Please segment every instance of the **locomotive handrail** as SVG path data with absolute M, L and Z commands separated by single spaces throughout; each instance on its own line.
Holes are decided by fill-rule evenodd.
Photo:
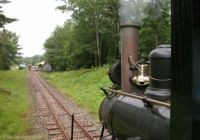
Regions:
M 158 105 L 164 106 L 170 108 L 171 105 L 168 103 L 152 99 L 151 99 L 147 97 L 142 96 L 134 95 L 130 93 L 124 92 L 120 90 L 116 90 L 108 88 L 102 88 L 102 89 L 107 91 L 116 93 L 117 94 L 127 96 L 132 98 L 139 99 L 143 101 L 145 101 L 153 104 Z

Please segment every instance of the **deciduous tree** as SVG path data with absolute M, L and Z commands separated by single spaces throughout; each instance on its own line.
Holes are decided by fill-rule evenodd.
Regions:
M 139 52 L 140 57 L 144 57 L 147 58 L 149 54 L 150 51 L 158 46 L 158 45 L 163 44 L 170 44 L 171 42 L 171 22 L 170 1 L 168 0 L 152 0 L 148 2 L 145 9 L 144 8 L 144 12 L 146 16 L 143 20 L 141 25 L 140 34 L 140 41 Z
M 0 70 L 5 70 L 9 69 L 11 65 L 15 62 L 16 58 L 19 55 L 18 50 L 20 50 L 18 43 L 18 36 L 14 33 L 5 29 L 4 26 L 4 25 L 15 21 L 17 20 L 13 18 L 9 18 L 3 14 L 2 8 L 2 4 L 5 4 L 10 2 L 11 1 L 4 0 L 0 0 Z
M 60 9 L 65 10 L 71 11 L 72 13 L 72 17 L 75 24 L 74 27 L 74 31 L 76 36 L 74 36 L 76 41 L 79 42 L 79 46 L 80 48 L 87 47 L 91 47 L 86 50 L 93 50 L 92 55 L 93 55 L 92 60 L 95 66 L 100 66 L 104 63 L 109 62 L 107 61 L 111 60 L 110 55 L 111 56 L 115 57 L 117 53 L 118 43 L 118 25 L 119 21 L 118 14 L 118 0 L 68 0 L 64 6 L 60 7 Z M 113 52 L 111 51 L 109 50 L 113 50 Z M 109 51 L 110 53 L 107 52 Z M 91 60 L 86 60 L 89 61 Z

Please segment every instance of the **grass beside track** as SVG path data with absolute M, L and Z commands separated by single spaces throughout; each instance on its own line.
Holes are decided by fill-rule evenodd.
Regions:
M 105 66 L 101 68 L 85 69 L 83 69 L 75 71 L 61 72 L 46 73 L 42 73 L 43 77 L 46 79 L 63 93 L 68 96 L 70 97 L 78 103 L 78 105 L 84 108 L 94 115 L 95 119 L 99 118 L 98 117 L 98 114 L 99 106 L 104 97 L 105 97 L 103 93 L 100 89 L 100 86 L 108 86 L 112 85 L 108 77 L 108 66 Z
M 12 137 L 23 135 L 27 135 L 30 129 L 31 125 L 30 126 L 29 114 L 30 108 L 28 92 L 27 72 L 25 70 L 21 71 L 0 71 L 0 139 L 4 139 L 7 136 Z

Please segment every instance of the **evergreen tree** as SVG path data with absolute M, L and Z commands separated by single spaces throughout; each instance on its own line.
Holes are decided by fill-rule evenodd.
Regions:
M 1 10 L 2 8 L 2 4 L 10 3 L 10 1 L 6 0 L 0 0 L 0 24 L 0 28 L 3 28 L 5 24 L 11 23 L 17 20 L 13 18 L 9 18 L 3 14 L 3 11 Z
M 18 37 L 15 33 L 5 30 L 7 29 L 2 29 L 4 30 L 0 31 L 0 70 L 8 70 L 12 64 L 16 62 L 15 59 L 16 61 L 16 59 L 19 55 L 18 51 L 20 50 L 18 43 Z

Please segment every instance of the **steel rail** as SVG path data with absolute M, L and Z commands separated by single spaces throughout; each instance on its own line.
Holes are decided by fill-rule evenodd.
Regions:
M 65 130 L 63 126 L 60 122 L 59 119 L 58 119 L 56 114 L 52 107 L 48 101 L 47 97 L 43 94 L 42 95 L 45 99 L 45 101 L 49 107 L 51 111 L 52 112 L 55 119 L 60 128 L 63 133 L 65 138 L 67 139 L 65 140 L 70 140 L 70 139 Z
M 47 105 L 50 109 L 53 114 L 54 117 L 56 121 L 59 126 L 60 129 L 63 133 L 64 137 L 66 140 L 70 140 L 70 139 L 65 130 L 63 126 L 62 127 L 62 123 L 60 123 L 59 119 L 58 119 L 56 114 L 48 100 L 46 95 L 45 95 L 41 93 L 43 98 L 44 98 L 44 100 Z M 40 81 L 40 83 L 42 82 L 38 79 L 36 80 Z
M 51 95 L 61 106 L 68 114 L 72 119 L 72 114 L 73 113 L 69 112 L 68 108 L 63 105 L 57 98 L 48 88 L 44 82 L 45 81 L 42 81 L 38 75 L 35 75 L 39 78 L 38 79 L 42 84 L 45 88 Z M 91 139 L 89 140 L 94 140 L 93 136 L 88 133 L 86 129 L 85 131 L 85 129 L 81 123 L 74 117 L 74 122 L 76 122 L 77 123 L 79 128 L 83 131 L 87 138 Z
M 163 102 L 156 100 L 141 96 L 135 95 L 130 93 L 124 92 L 120 90 L 115 90 L 108 88 L 101 88 L 104 90 L 108 91 L 113 92 L 120 95 L 127 96 L 133 98 L 139 99 L 153 104 L 164 106 L 170 108 L 170 104 L 165 102 Z

